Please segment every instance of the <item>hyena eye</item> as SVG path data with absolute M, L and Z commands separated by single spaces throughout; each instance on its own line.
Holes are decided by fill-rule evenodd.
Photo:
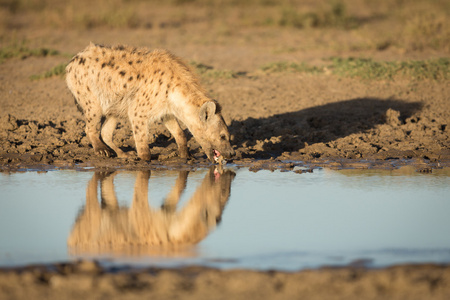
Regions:
M 227 140 L 226 135 L 222 134 L 221 136 L 220 134 L 220 139 L 222 140 L 226 140 L 226 138 Z

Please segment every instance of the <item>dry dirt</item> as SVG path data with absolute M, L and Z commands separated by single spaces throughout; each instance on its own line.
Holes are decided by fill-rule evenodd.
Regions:
M 4 47 L 12 39 L 27 39 L 29 47 L 43 47 L 74 55 L 92 42 L 107 44 L 125 44 L 168 49 L 185 59 L 209 66 L 216 70 L 232 70 L 236 76 L 203 76 L 201 80 L 212 96 L 222 104 L 224 117 L 229 127 L 237 154 L 232 163 L 257 169 L 292 168 L 296 165 L 320 166 L 336 168 L 390 168 L 405 164 L 415 165 L 418 171 L 428 172 L 435 168 L 450 166 L 450 86 L 448 82 L 402 78 L 379 80 L 340 77 L 327 72 L 319 74 L 285 72 L 266 73 L 260 70 L 261 65 L 281 61 L 305 62 L 317 66 L 330 56 L 349 57 L 370 57 L 382 60 L 425 59 L 449 55 L 445 50 L 424 49 L 408 50 L 391 47 L 380 49 L 360 49 L 348 46 L 363 37 L 350 31 L 330 28 L 325 30 L 270 27 L 212 28 L 210 22 L 201 20 L 185 24 L 163 22 L 156 26 L 117 29 L 103 28 L 78 29 L 29 26 L 26 20 L 18 15 L 15 29 L 3 31 L 1 42 Z M 83 298 L 133 299 L 137 298 L 236 299 L 246 298 L 277 299 L 303 298 L 314 299 L 450 299 L 450 268 L 438 266 L 400 266 L 379 270 L 369 270 L 356 268 L 328 269 L 290 273 L 277 272 L 223 271 L 199 268 L 112 272 L 82 263 L 0 271 L 0 299 L 78 299 Z M 177 158 L 175 142 L 161 126 L 149 128 L 155 139 L 151 142 L 152 162 L 145 162 L 135 158 L 124 159 L 96 157 L 85 135 L 83 116 L 78 112 L 62 77 L 58 76 L 31 81 L 30 76 L 42 73 L 70 59 L 67 55 L 10 58 L 0 64 L 0 170 L 7 172 L 16 170 L 90 167 L 132 169 L 167 167 L 203 167 L 209 164 L 195 140 L 190 138 L 189 143 L 192 159 L 184 161 Z M 134 143 L 128 123 L 124 122 L 116 131 L 115 142 L 126 151 L 133 151 Z

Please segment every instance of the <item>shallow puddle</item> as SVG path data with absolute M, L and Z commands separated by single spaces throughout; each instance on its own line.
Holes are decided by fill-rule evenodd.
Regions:
M 29 264 L 59 262 L 81 258 L 97 259 L 105 266 L 165 266 L 174 267 L 192 264 L 223 268 L 236 268 L 294 270 L 330 265 L 341 266 L 352 264 L 377 267 L 403 263 L 450 263 L 450 175 L 448 170 L 435 170 L 430 174 L 417 173 L 410 166 L 394 170 L 341 170 L 317 169 L 310 173 L 260 171 L 256 173 L 244 169 L 184 171 L 119 172 L 59 171 L 0 174 L 0 266 L 19 266 Z

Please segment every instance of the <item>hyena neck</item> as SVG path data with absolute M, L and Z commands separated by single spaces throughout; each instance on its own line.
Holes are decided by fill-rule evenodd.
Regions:
M 180 93 L 174 93 L 171 100 L 173 109 L 173 112 L 177 119 L 178 119 L 186 125 L 191 133 L 195 136 L 202 136 L 203 125 L 200 121 L 200 109 L 204 103 L 212 100 L 206 96 L 200 97 L 194 95 L 186 96 Z

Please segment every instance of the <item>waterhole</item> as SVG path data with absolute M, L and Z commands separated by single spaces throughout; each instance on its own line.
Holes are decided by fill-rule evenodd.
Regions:
M 58 171 L 0 174 L 0 267 L 9 267 L 90 259 L 95 260 L 106 267 L 130 266 L 135 267 L 177 267 L 189 265 L 199 265 L 226 269 L 241 268 L 260 270 L 276 269 L 290 271 L 327 266 L 363 265 L 367 267 L 381 267 L 406 263 L 450 263 L 450 171 L 445 169 L 422 175 L 409 166 L 393 170 L 341 170 L 319 169 L 299 174 L 294 172 L 268 171 L 251 172 L 247 169 L 206 169 L 194 171 L 127 171 L 103 172 L 62 170 Z

